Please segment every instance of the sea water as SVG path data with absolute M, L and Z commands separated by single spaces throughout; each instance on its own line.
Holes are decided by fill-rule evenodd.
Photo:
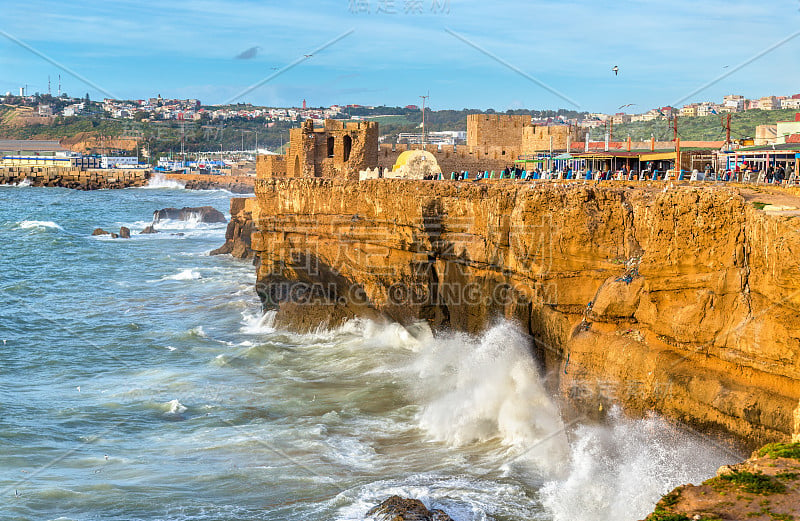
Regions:
M 356 520 L 389 495 L 419 498 L 429 507 L 442 508 L 456 520 L 634 520 L 644 518 L 662 494 L 683 483 L 698 482 L 738 456 L 657 417 L 630 420 L 614 409 L 607 424 L 564 423 L 555 401 L 546 392 L 524 336 L 511 323 L 501 323 L 474 337 L 456 333 L 434 336 L 428 331 L 357 320 L 331 331 L 300 335 L 275 329 L 271 314 L 262 315 L 254 290 L 255 270 L 249 262 L 207 254 L 224 242 L 225 225 L 168 221 L 157 224 L 158 234 L 138 235 L 160 208 L 210 205 L 226 213 L 232 193 L 221 191 L 188 191 L 168 182 L 154 188 L 83 192 L 56 188 L 0 187 L 0 519 L 49 520 Z M 129 240 L 90 235 L 96 227 L 115 232 L 124 225 L 134 233 Z

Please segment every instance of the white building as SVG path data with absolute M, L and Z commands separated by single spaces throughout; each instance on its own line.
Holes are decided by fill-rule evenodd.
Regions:
M 101 160 L 101 168 L 107 169 L 108 168 L 134 168 L 138 167 L 138 157 L 131 157 L 121 156 L 115 157 L 103 156 Z
M 781 109 L 791 109 L 800 110 L 800 98 L 789 98 L 781 100 Z
M 67 117 L 77 115 L 82 113 L 85 109 L 85 103 L 77 103 L 68 106 L 63 109 L 63 115 Z
M 746 102 L 747 101 L 745 97 L 741 95 L 728 95 L 723 97 L 723 106 L 726 112 L 739 112 L 745 110 Z

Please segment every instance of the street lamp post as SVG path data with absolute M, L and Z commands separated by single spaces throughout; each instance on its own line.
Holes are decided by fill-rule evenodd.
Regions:
M 424 96 L 419 96 L 422 100 L 422 147 L 425 151 L 426 140 L 425 131 L 425 105 L 426 99 L 430 97 L 429 94 Z

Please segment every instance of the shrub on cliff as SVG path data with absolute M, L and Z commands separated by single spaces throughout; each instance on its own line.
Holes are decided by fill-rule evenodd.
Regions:
M 777 458 L 788 458 L 800 460 L 800 443 L 772 443 L 767 445 L 766 445 L 757 451 L 758 456 L 762 457 L 767 456 L 774 459 Z

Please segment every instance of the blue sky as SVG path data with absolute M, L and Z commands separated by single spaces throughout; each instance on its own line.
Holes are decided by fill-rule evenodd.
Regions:
M 198 97 L 205 103 L 221 103 L 346 32 L 352 33 L 238 99 L 247 103 L 277 106 L 298 106 L 304 98 L 312 106 L 338 104 L 395 105 L 420 104 L 419 95 L 430 92 L 429 106 L 436 109 L 574 108 L 587 111 L 614 112 L 622 105 L 635 102 L 629 113 L 674 103 L 800 30 L 800 0 L 745 1 L 741 0 L 619 0 L 611 3 L 594 0 L 536 0 L 527 2 L 458 0 L 324 0 L 300 2 L 262 0 L 84 1 L 59 2 L 31 0 L 5 4 L 0 14 L 0 29 L 119 98 L 146 98 L 159 93 L 166 97 Z M 735 93 L 750 97 L 800 93 L 800 39 L 799 35 L 687 100 L 720 100 L 724 94 Z M 6 37 L 0 36 L 0 91 L 16 92 L 27 82 L 29 92 L 46 92 L 48 74 L 55 90 L 59 72 L 65 92 L 99 99 L 106 96 Z M 235 59 L 237 55 L 256 47 L 251 59 Z M 617 77 L 610 70 L 615 64 L 621 68 Z

